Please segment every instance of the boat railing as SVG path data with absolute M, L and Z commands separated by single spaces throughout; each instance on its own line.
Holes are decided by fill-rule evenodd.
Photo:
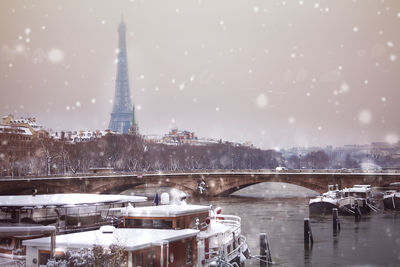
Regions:
M 230 261 L 236 257 L 241 251 L 244 251 L 244 249 L 243 249 L 246 243 L 246 238 L 242 235 L 240 235 L 239 238 L 239 246 L 238 246 L 229 253 L 228 252 L 227 259 L 229 261 Z
M 240 235 L 238 243 L 236 247 L 228 253 L 227 254 L 226 247 L 227 246 L 221 247 L 219 247 L 209 248 L 208 252 L 205 253 L 206 257 L 205 262 L 207 264 L 214 262 L 219 262 L 217 261 L 221 259 L 226 261 L 229 262 L 236 258 L 236 257 L 240 256 L 240 253 L 245 251 L 246 239 L 244 236 Z
M 237 236 L 241 236 L 241 219 L 239 216 L 231 215 L 230 215 L 219 214 L 214 216 L 210 217 L 217 222 L 227 226 L 231 227 L 230 231 L 225 232 L 223 237 L 225 241 L 226 240 L 231 238 L 233 233 Z
M 228 226 L 232 226 L 239 227 L 241 226 L 241 219 L 239 216 L 231 215 L 218 214 L 211 217 L 211 219 Z

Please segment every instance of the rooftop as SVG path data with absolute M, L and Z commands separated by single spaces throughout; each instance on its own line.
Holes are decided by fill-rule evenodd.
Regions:
M 127 228 L 119 228 L 107 233 L 101 231 L 102 227 L 100 230 L 91 231 L 69 234 L 56 236 L 56 245 L 57 249 L 78 248 L 76 249 L 85 248 L 90 248 L 94 245 L 99 245 L 104 247 L 108 247 L 113 244 L 122 245 L 129 251 L 141 249 L 157 245 L 164 241 L 168 241 L 170 242 L 196 236 L 199 232 L 199 230 L 186 229 L 180 230 L 141 229 Z M 23 241 L 23 245 L 27 246 L 48 247 L 50 246 L 50 240 L 49 236 L 44 238 L 32 239 Z
M 58 206 L 66 206 L 87 204 L 108 203 L 113 203 L 130 202 L 134 203 L 139 202 L 144 202 L 148 199 L 146 197 L 136 196 L 113 195 L 93 194 L 47 194 L 43 195 L 35 195 L 37 196 L 29 195 L 5 196 L 0 196 L 0 207 L 27 207 Z

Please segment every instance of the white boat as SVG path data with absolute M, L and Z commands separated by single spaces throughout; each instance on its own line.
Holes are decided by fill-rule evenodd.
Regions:
M 329 185 L 328 188 L 328 192 L 326 192 L 321 195 L 314 198 L 310 199 L 309 204 L 309 211 L 310 215 L 317 214 L 331 214 L 333 208 L 338 208 L 338 203 L 341 196 L 341 192 L 338 187 L 338 185 Z
M 173 204 L 165 204 L 170 201 L 162 201 L 169 198 L 163 193 L 161 196 L 161 201 L 164 205 L 137 208 L 129 207 L 118 209 L 111 209 L 115 212 L 119 212 L 123 219 L 123 228 L 130 228 L 161 229 L 166 229 L 174 231 L 181 229 L 194 229 L 199 230 L 197 237 L 198 261 L 196 266 L 218 266 L 218 262 L 225 262 L 231 264 L 236 264 L 242 267 L 249 254 L 246 238 L 241 233 L 241 218 L 234 215 L 224 215 L 219 207 L 213 210 L 210 206 L 186 204 L 186 201 L 173 201 Z

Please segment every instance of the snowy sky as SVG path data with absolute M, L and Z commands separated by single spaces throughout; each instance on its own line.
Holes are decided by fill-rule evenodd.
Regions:
M 141 134 L 164 134 L 172 127 L 194 131 L 199 137 L 210 137 L 242 142 L 249 140 L 259 147 L 266 148 L 300 146 L 358 144 L 380 141 L 397 142 L 400 134 L 399 112 L 400 108 L 400 0 L 314 0 L 283 1 L 181 0 L 157 1 L 153 0 L 99 1 L 58 0 L 25 1 L 1 0 L 0 5 L 0 114 L 5 115 L 11 113 L 18 117 L 30 115 L 38 117 L 39 123 L 55 130 L 103 129 L 107 128 L 112 107 L 116 69 L 117 27 L 123 13 L 127 28 L 127 44 L 131 90 Z

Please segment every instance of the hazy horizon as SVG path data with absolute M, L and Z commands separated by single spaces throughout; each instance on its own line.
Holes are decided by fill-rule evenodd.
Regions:
M 377 141 L 398 142 L 400 133 L 399 112 L 400 87 L 399 49 L 400 1 L 358 1 L 354 0 L 332 1 L 204 1 L 197 0 L 143 1 L 13 1 L 0 1 L 0 86 L 1 90 L 0 115 L 12 114 L 16 117 L 35 116 L 41 125 L 54 130 L 102 130 L 108 127 L 114 95 L 118 38 L 117 28 L 123 14 L 127 29 L 127 51 L 131 92 L 141 135 L 164 135 L 173 127 L 194 132 L 199 137 L 207 137 L 240 142 L 249 141 L 260 148 L 324 146 L 328 145 L 365 144 Z

